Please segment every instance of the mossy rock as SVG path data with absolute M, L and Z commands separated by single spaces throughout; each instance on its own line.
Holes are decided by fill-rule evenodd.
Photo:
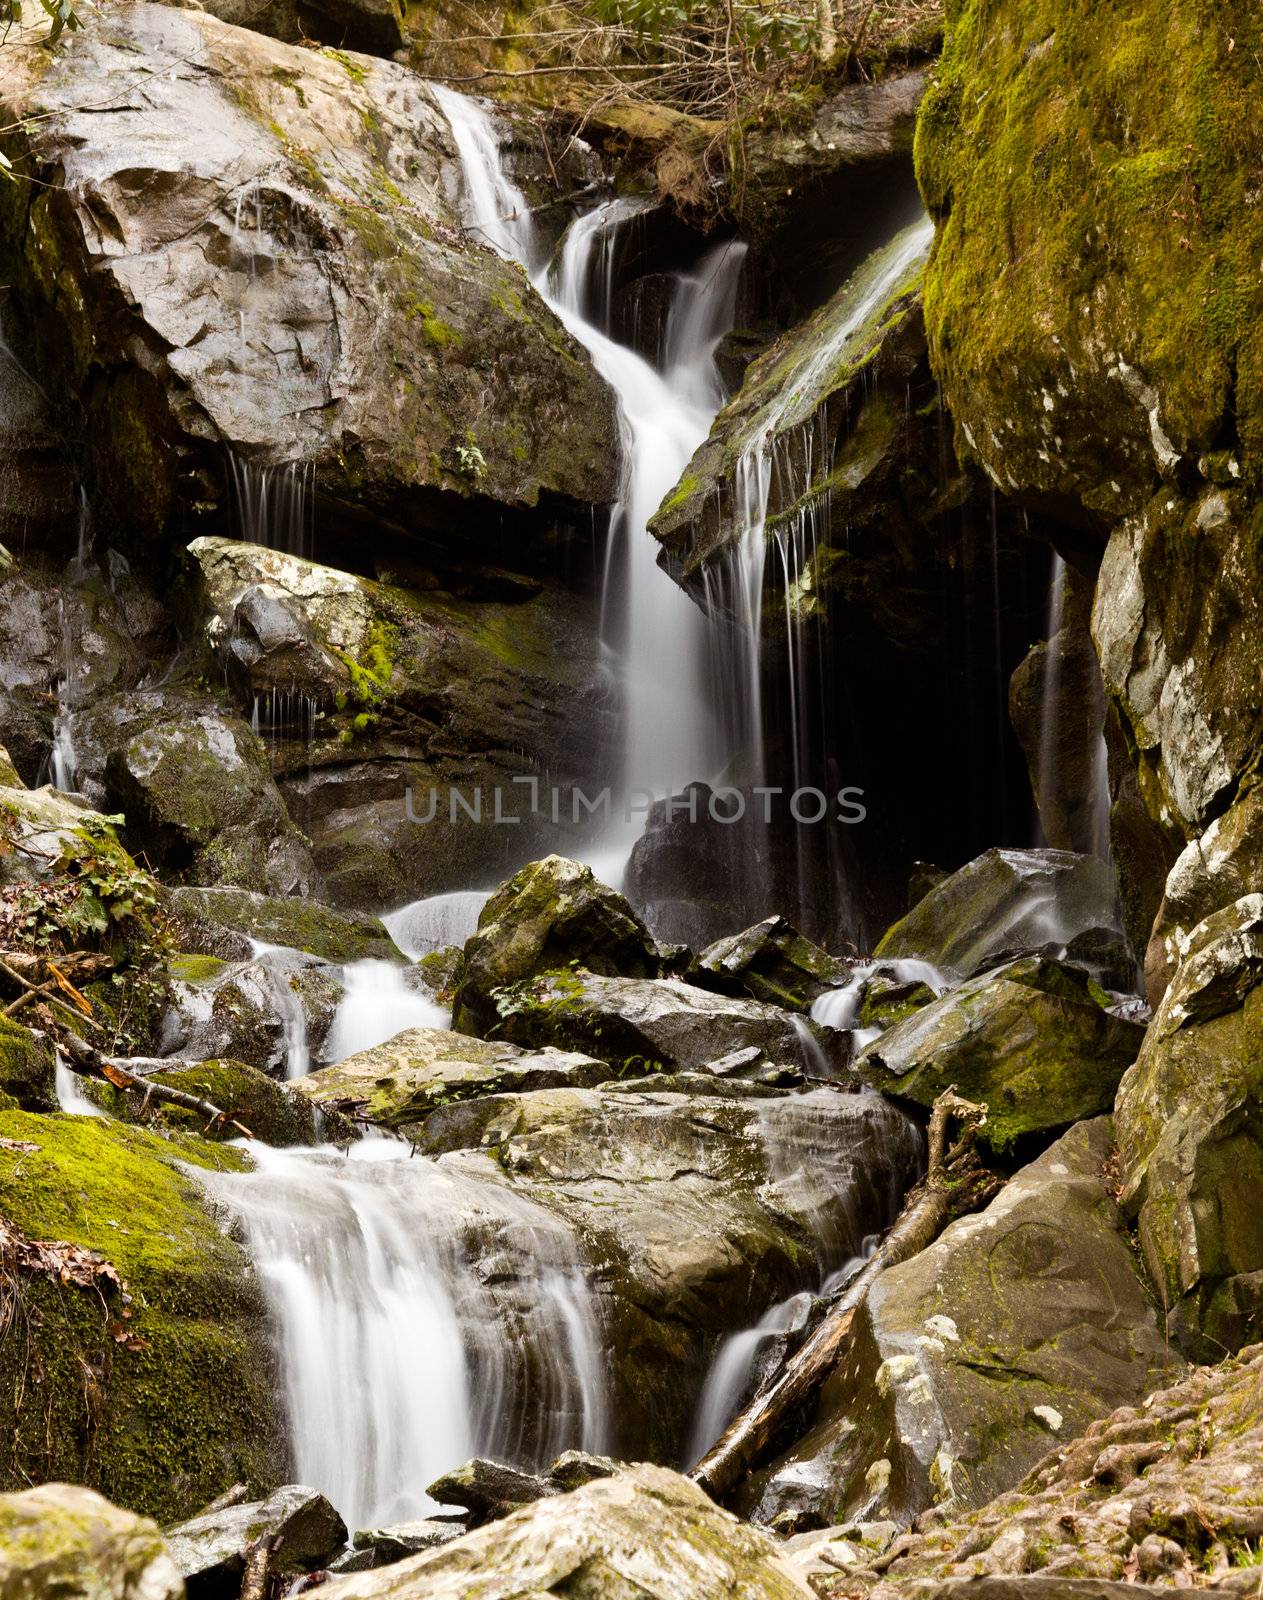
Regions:
M 925 281 L 925 311 L 934 362 L 961 439 L 1000 485 L 1109 522 L 1140 508 L 1162 479 L 1239 439 L 1239 471 L 1252 484 L 1263 471 L 1263 219 L 1252 193 L 1263 152 L 1258 116 L 1263 20 L 1244 0 L 1229 0 L 1210 14 L 1200 0 L 1105 0 L 1098 4 L 1037 0 L 1016 9 L 985 0 L 956 0 L 949 8 L 943 57 L 920 111 L 915 151 L 920 185 L 940 228 Z
M 50 1111 L 56 1109 L 55 1063 L 52 1051 L 45 1040 L 36 1037 L 29 1029 L 7 1018 L 0 1018 L 0 1092 L 10 1097 L 11 1103 L 29 1111 Z
M 184 1135 L 166 1136 L 105 1120 L 0 1111 L 0 1138 L 35 1150 L 0 1148 L 0 1209 L 9 1222 L 33 1239 L 68 1242 L 104 1255 L 126 1282 L 133 1298 L 128 1319 L 118 1298 L 20 1273 L 12 1282 L 17 1311 L 0 1350 L 0 1481 L 17 1486 L 36 1478 L 86 1482 L 120 1503 L 167 1521 L 187 1516 L 239 1480 L 264 1488 L 284 1477 L 284 1442 L 266 1314 L 258 1285 L 244 1251 L 223 1233 L 190 1168 L 238 1169 L 246 1159 L 239 1151 Z
M 250 958 L 252 940 L 296 949 L 332 963 L 343 964 L 365 959 L 404 961 L 402 955 L 379 919 L 361 912 L 339 911 L 318 901 L 295 896 L 271 896 L 225 886 L 205 888 L 181 887 L 168 890 L 163 899 L 174 936 L 184 953 L 179 959 L 186 962 L 192 957 L 216 958 L 220 961 Z M 187 982 L 207 981 L 216 974 L 210 967 L 191 968 Z
M 1106 1011 L 1107 996 L 1078 968 L 1028 956 L 968 982 L 895 1025 L 860 1052 L 854 1071 L 871 1086 L 930 1107 L 941 1093 L 954 1086 L 965 1098 L 989 1108 L 981 1138 L 998 1152 L 1009 1149 L 1024 1135 L 1054 1132 L 1111 1108 L 1120 1079 L 1135 1059 L 1144 1038 L 1144 1027 Z
M 201 1112 L 153 1099 L 142 1112 L 139 1091 L 99 1091 L 96 1097 L 107 1103 L 114 1116 L 157 1129 L 174 1129 L 216 1141 L 236 1140 L 249 1136 L 276 1147 L 303 1146 L 354 1139 L 356 1132 L 337 1112 L 318 1112 L 311 1099 L 253 1066 L 239 1061 L 212 1060 L 186 1063 L 179 1060 L 146 1074 L 145 1081 L 175 1089 L 207 1101 L 227 1113 L 231 1120 L 208 1126 L 208 1118 Z
M 0 1495 L 0 1576 L 6 1600 L 126 1600 L 184 1600 L 185 1584 L 156 1524 L 117 1507 L 87 1488 L 52 1482 L 19 1493 Z

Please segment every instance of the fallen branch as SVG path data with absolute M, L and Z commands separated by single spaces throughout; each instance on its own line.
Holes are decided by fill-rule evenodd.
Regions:
M 743 1476 L 757 1466 L 793 1420 L 804 1414 L 840 1361 L 848 1344 L 854 1317 L 875 1281 L 889 1267 L 911 1258 L 932 1244 L 950 1219 L 983 1206 L 996 1193 L 1002 1182 L 981 1165 L 974 1149 L 978 1129 L 985 1119 L 985 1109 L 960 1098 L 952 1088 L 938 1097 L 932 1109 L 928 1137 L 928 1166 L 925 1181 L 910 1193 L 896 1222 L 858 1276 L 849 1285 L 802 1348 L 738 1416 L 689 1476 L 716 1500 L 721 1502 Z M 948 1152 L 946 1135 L 952 1118 L 961 1124 L 960 1135 Z
M 243 1136 L 254 1139 L 252 1131 L 230 1113 L 216 1106 L 210 1101 L 134 1073 L 117 1059 L 105 1057 L 73 1033 L 67 1033 L 62 1044 L 70 1066 L 82 1076 L 103 1079 L 118 1088 L 143 1094 L 142 1109 L 153 1099 L 194 1111 L 207 1118 L 207 1130 L 221 1123 L 237 1129 Z
M 250 1545 L 247 1551 L 240 1595 L 240 1600 L 266 1600 L 273 1547 L 277 1541 L 272 1537 L 265 1535 Z

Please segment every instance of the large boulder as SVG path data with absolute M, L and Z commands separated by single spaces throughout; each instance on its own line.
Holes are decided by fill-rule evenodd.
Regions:
M 590 972 L 638 978 L 655 978 L 663 966 L 662 954 L 651 934 L 622 895 L 600 883 L 590 868 L 555 855 L 525 867 L 488 898 L 479 916 L 477 931 L 466 944 L 465 959 L 454 1010 L 455 1027 L 477 1033 L 499 1021 L 494 991 L 540 974 L 578 964 Z
M 1174 487 L 1234 441 L 1237 473 L 1253 481 L 1263 413 L 1253 376 L 1258 360 L 1263 220 L 1248 200 L 1263 138 L 1249 111 L 1259 92 L 1260 66 L 1242 42 L 1255 37 L 1256 18 L 1236 0 L 1210 30 L 1198 0 L 1173 0 L 1156 23 L 1148 0 L 1112 0 L 1087 12 L 1043 0 L 1015 14 L 978 4 L 951 13 L 941 64 L 921 106 L 916 145 L 918 177 L 939 229 L 926 277 L 925 307 L 933 357 L 958 434 L 1000 486 L 1105 528 L 1143 507 L 1165 479 Z M 1168 586 L 1164 597 L 1174 606 L 1216 606 L 1224 571 L 1203 540 L 1180 540 L 1168 554 L 1217 577 L 1200 596 Z M 1183 92 L 1154 96 L 1157 81 L 1181 85 Z
M 206 1112 L 156 1098 L 145 1102 L 136 1092 L 112 1091 L 102 1085 L 94 1085 L 96 1098 L 106 1104 L 112 1117 L 160 1129 L 173 1128 L 214 1140 L 232 1140 L 249 1137 L 275 1147 L 308 1146 L 351 1139 L 355 1130 L 336 1113 L 328 1114 L 298 1090 L 297 1084 L 281 1083 L 246 1062 L 213 1059 L 167 1065 L 159 1063 L 131 1066 L 147 1083 L 180 1091 L 223 1110 L 228 1120 L 208 1127 Z
M 465 235 L 451 132 L 428 85 L 404 66 L 338 51 L 284 45 L 194 9 L 132 4 L 67 39 L 49 69 L 30 48 L 6 56 L 1 93 L 10 124 L 27 130 L 11 153 L 33 177 L 59 174 L 32 211 L 16 199 L 6 212 L 16 315 L 37 342 L 46 386 L 82 401 L 107 502 L 134 529 L 161 528 L 177 497 L 223 496 L 223 447 L 246 457 L 247 501 L 267 497 L 266 466 L 305 462 L 331 499 L 433 527 L 448 506 L 464 506 L 474 494 L 520 509 L 556 494 L 584 503 L 611 501 L 618 486 L 613 398 L 582 352 L 513 266 Z M 130 90 L 135 60 L 151 64 L 153 94 L 138 102 Z M 514 397 L 491 416 L 490 392 Z
M 295 1082 L 292 1086 L 322 1108 L 336 1109 L 393 1129 L 419 1122 L 439 1106 L 490 1095 L 567 1087 L 589 1087 L 610 1079 L 614 1070 L 608 1063 L 584 1055 L 546 1048 L 532 1053 L 505 1042 L 490 1042 L 437 1028 L 417 1027 L 404 1031 L 383 1044 L 355 1054 Z
M 54 1055 L 48 1040 L 15 1021 L 4 1017 L 0 1022 L 0 1096 L 7 1097 L 5 1103 L 30 1111 L 44 1112 L 57 1108 Z
M 0 1185 L 7 1224 L 43 1248 L 13 1256 L 12 1234 L 6 1243 L 6 1271 L 22 1320 L 0 1345 L 0 1418 L 6 1443 L 0 1462 L 0 1479 L 12 1486 L 52 1477 L 81 1482 L 161 1521 L 189 1515 L 238 1481 L 263 1484 L 280 1479 L 284 1449 L 269 1328 L 261 1292 L 243 1249 L 225 1235 L 194 1175 L 200 1169 L 240 1167 L 245 1159 L 237 1149 L 177 1133 L 157 1134 L 103 1119 L 75 1116 L 42 1117 L 4 1110 L 0 1115 Z
M 1136 1058 L 1146 1034 L 1143 1026 L 1107 1010 L 1109 998 L 1079 969 L 1036 957 L 1024 957 L 992 974 L 983 974 L 894 1025 L 860 1052 L 854 1071 L 870 1085 L 927 1106 L 953 1085 L 964 1097 L 989 1108 L 982 1137 L 994 1150 L 1003 1151 L 1027 1134 L 1050 1132 L 1110 1109 L 1122 1075 Z
M 756 1322 L 769 1305 L 822 1282 L 860 1252 L 866 1235 L 887 1226 L 921 1163 L 921 1138 L 910 1119 L 876 1095 L 824 1089 L 802 1096 L 685 1074 L 676 1077 L 493 1096 L 442 1107 L 406 1131 L 421 1151 L 441 1156 L 438 1165 L 507 1185 L 574 1229 L 594 1267 L 592 1282 L 610 1362 L 609 1412 L 615 1431 L 611 1446 L 624 1457 L 681 1458 L 707 1362 L 723 1336 Z
M 547 1498 L 437 1550 L 425 1552 L 379 1571 L 336 1578 L 324 1587 L 329 1600 L 415 1600 L 446 1594 L 478 1595 L 481 1600 L 510 1600 L 520 1596 L 670 1595 L 673 1600 L 727 1600 L 734 1595 L 757 1595 L 760 1600 L 810 1600 L 813 1591 L 799 1578 L 769 1536 L 736 1520 L 679 1474 L 653 1465 L 638 1465 L 590 1483 L 566 1495 Z
M 1138 1402 L 1172 1366 L 1154 1308 L 1137 1272 L 1123 1217 L 1105 1187 L 1113 1140 L 1108 1118 L 1080 1124 L 1016 1176 L 982 1214 L 956 1221 L 922 1254 L 881 1274 L 857 1313 L 847 1357 L 823 1390 L 813 1428 L 785 1457 L 758 1475 L 743 1499 L 762 1521 L 778 1516 L 820 1525 L 891 1518 L 905 1526 L 933 1504 L 963 1511 L 1013 1487 L 1049 1450 L 1074 1438 L 1087 1424 L 1121 1404 Z
M 844 984 L 851 966 L 811 943 L 783 917 L 772 917 L 739 934 L 720 940 L 701 952 L 687 972 L 691 982 L 723 992 L 749 994 L 755 999 L 794 1011 L 809 1012 L 814 1002 L 822 995 Z
M 245 714 L 259 726 L 290 811 L 309 836 L 328 894 L 339 903 L 378 911 L 426 895 L 494 880 L 573 833 L 580 816 L 570 785 L 596 790 L 595 776 L 607 770 L 616 714 L 603 668 L 591 600 L 534 582 L 480 585 L 408 569 L 415 588 L 353 575 L 259 545 L 208 536 L 194 541 L 188 555 L 205 623 L 205 637 Z M 556 821 L 546 783 L 560 790 Z
M 878 957 L 917 957 L 969 977 L 1018 953 L 1039 951 L 1062 956 L 1078 939 L 1104 932 L 1121 941 L 1112 873 L 1105 861 L 1060 850 L 990 849 L 936 886 L 884 934 L 875 951 Z
M 241 1580 L 250 1546 L 264 1538 L 277 1541 L 270 1567 L 273 1574 L 291 1577 L 324 1566 L 346 1540 L 347 1529 L 336 1509 L 320 1494 L 309 1488 L 292 1484 L 276 1490 L 263 1501 L 236 1504 L 208 1511 L 167 1530 L 168 1547 L 177 1567 L 197 1594 L 216 1586 L 226 1592 L 233 1580 Z
M 182 952 L 230 961 L 247 959 L 255 953 L 255 943 L 286 947 L 337 965 L 367 959 L 400 961 L 402 955 L 379 918 L 298 897 L 278 897 L 226 886 L 180 887 L 166 890 L 162 903 L 175 943 Z
M 68 719 L 67 733 L 75 754 L 76 779 L 83 793 L 100 809 L 124 812 L 126 838 L 133 851 L 143 851 L 156 867 L 195 883 L 226 884 L 280 895 L 309 894 L 317 883 L 308 841 L 291 821 L 271 773 L 264 744 L 248 723 L 208 696 L 177 690 L 158 689 L 103 699 Z
M 1256 1465 L 1263 1442 L 1263 1346 L 1236 1360 L 1194 1370 L 1170 1387 L 1156 1391 L 1141 1405 L 1127 1404 L 1048 1454 L 1021 1484 L 979 1511 L 932 1519 L 921 1533 L 906 1535 L 878 1571 L 854 1568 L 818 1587 L 825 1600 L 864 1594 L 887 1600 L 912 1593 L 949 1600 L 1037 1600 L 1119 1600 L 1205 1584 L 1210 1591 L 1245 1596 L 1259 1592 L 1255 1551 L 1260 1528 Z
M 282 948 L 263 952 L 244 962 L 228 962 L 212 957 L 182 954 L 168 962 L 167 1003 L 154 1036 L 159 1055 L 193 1061 L 235 1059 L 280 1077 L 301 1075 L 326 1043 L 344 990 L 337 970 L 307 954 Z
M 746 1054 L 751 1069 L 761 1066 L 789 1074 L 828 1078 L 841 1075 L 846 1053 L 842 1038 L 794 1013 L 750 999 L 712 993 L 676 979 L 649 980 L 598 976 L 582 969 L 541 975 L 500 989 L 495 997 L 497 1034 L 521 1044 L 582 1050 L 616 1065 L 621 1071 L 719 1067 L 737 1051 Z
M 1176 1335 L 1200 1352 L 1238 1347 L 1263 1331 L 1263 1215 L 1258 1202 L 1263 1176 L 1263 896 L 1254 893 L 1206 919 L 1191 936 L 1137 1060 L 1120 1085 L 1116 1108 L 1124 1203 L 1137 1217 L 1141 1248 Z
M 90 1489 L 64 1483 L 48 1483 L 16 1493 L 0 1495 L 0 1593 L 8 1600 L 32 1600 L 55 1595 L 61 1600 L 184 1600 L 184 1583 L 155 1522 L 121 1509 Z

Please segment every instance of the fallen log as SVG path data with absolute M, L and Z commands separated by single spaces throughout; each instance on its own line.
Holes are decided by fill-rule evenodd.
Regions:
M 67 1032 L 61 1043 L 69 1065 L 82 1076 L 103 1079 L 118 1088 L 139 1093 L 143 1096 L 142 1106 L 152 1099 L 172 1104 L 198 1113 L 207 1118 L 207 1129 L 223 1123 L 236 1129 L 244 1136 L 253 1140 L 254 1134 L 231 1113 L 216 1106 L 210 1101 L 130 1071 L 116 1058 L 105 1057 L 72 1032 Z
M 897 1220 L 858 1276 L 849 1284 L 811 1336 L 774 1379 L 765 1385 L 688 1475 L 714 1499 L 721 1503 L 741 1478 L 760 1464 L 792 1422 L 804 1415 L 846 1350 L 855 1315 L 874 1283 L 887 1268 L 912 1257 L 931 1245 L 952 1218 L 980 1208 L 997 1193 L 1003 1182 L 981 1165 L 974 1148 L 978 1131 L 985 1120 L 985 1108 L 961 1099 L 952 1088 L 938 1097 L 932 1109 L 929 1127 L 927 1172 L 924 1181 L 910 1193 Z M 953 1119 L 961 1126 L 956 1142 L 948 1150 L 947 1132 Z

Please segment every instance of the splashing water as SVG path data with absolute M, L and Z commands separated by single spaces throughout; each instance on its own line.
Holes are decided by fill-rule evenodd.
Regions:
M 813 1003 L 811 1018 L 823 1026 L 849 1034 L 853 1052 L 857 1053 L 882 1034 L 882 1027 L 857 1027 L 864 990 L 870 979 L 879 974 L 888 977 L 896 984 L 924 984 L 937 996 L 942 995 L 958 981 L 954 976 L 927 962 L 910 958 L 860 963 L 852 968 L 846 984 L 821 996 Z
M 476 930 L 479 915 L 488 897 L 486 890 L 457 891 L 416 900 L 385 916 L 381 920 L 399 949 L 412 959 L 448 946 L 463 945 Z
M 376 1046 L 413 1027 L 449 1028 L 452 1014 L 406 983 L 407 969 L 390 961 L 367 959 L 349 965 L 343 972 L 344 995 L 338 1006 L 324 1050 L 326 1062 L 334 1063 Z
M 84 1094 L 79 1076 L 68 1066 L 59 1050 L 55 1056 L 55 1091 L 59 1109 L 66 1114 L 94 1118 L 105 1118 L 107 1114 Z
M 531 1202 L 453 1162 L 416 1158 L 405 1143 L 377 1140 L 354 1145 L 346 1158 L 333 1150 L 280 1150 L 248 1144 L 255 1171 L 203 1177 L 212 1194 L 238 1217 L 263 1283 L 283 1357 L 293 1477 L 326 1493 L 352 1528 L 407 1520 L 434 1510 L 425 1486 L 476 1453 L 530 1467 L 547 1464 L 568 1447 L 602 1451 L 608 1445 L 607 1384 L 600 1327 L 570 1230 Z

